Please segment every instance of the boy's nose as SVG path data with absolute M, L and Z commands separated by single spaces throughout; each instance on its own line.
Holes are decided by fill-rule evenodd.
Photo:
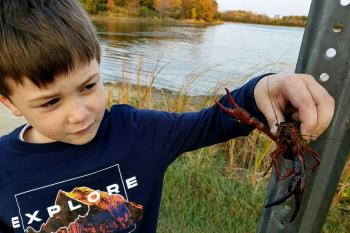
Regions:
M 89 111 L 87 107 L 84 105 L 76 104 L 78 105 L 74 105 L 76 106 L 72 108 L 68 117 L 68 120 L 70 124 L 78 124 L 84 122 L 85 122 L 89 115 Z

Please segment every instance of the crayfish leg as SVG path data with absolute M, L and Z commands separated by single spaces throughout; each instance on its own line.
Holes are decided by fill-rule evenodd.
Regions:
M 305 151 L 307 151 L 316 161 L 317 162 L 313 165 L 312 170 L 313 171 L 319 166 L 320 162 L 320 158 L 318 154 L 318 153 L 308 146 L 306 146 L 304 147 Z
M 264 172 L 264 176 L 266 175 L 268 171 L 272 168 L 272 165 L 275 169 L 276 173 L 276 183 L 278 182 L 280 174 L 279 166 L 278 161 L 278 157 L 284 153 L 286 148 L 280 147 L 276 149 L 270 154 L 271 160 L 272 160 L 270 165 L 266 171 Z
M 294 167 L 290 169 L 285 175 L 281 176 L 281 181 L 289 177 L 293 174 L 295 173 L 295 171 Z

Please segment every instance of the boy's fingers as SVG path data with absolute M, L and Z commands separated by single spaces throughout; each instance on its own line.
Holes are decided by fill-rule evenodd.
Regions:
M 314 137 L 311 139 L 315 140 L 318 136 L 324 132 L 329 125 L 333 117 L 335 104 L 334 100 L 328 93 L 324 88 L 324 87 L 317 82 L 312 78 L 305 78 L 305 80 L 306 86 L 313 99 L 316 106 L 317 112 L 317 124 L 312 133 Z
M 292 80 L 285 80 L 289 83 L 283 86 L 285 87 L 284 93 L 286 97 L 289 101 L 297 110 L 297 115 L 301 123 L 300 129 L 303 138 L 310 141 L 310 137 L 314 131 L 317 125 L 318 115 L 316 104 L 310 92 L 306 86 L 305 82 L 299 78 Z
M 300 129 L 302 137 L 306 140 L 315 140 L 329 125 L 334 113 L 334 100 L 328 93 L 311 75 L 303 74 L 287 75 L 277 74 L 275 75 L 271 75 L 270 86 L 266 83 L 268 79 L 263 79 L 257 83 L 257 87 L 254 93 L 258 107 L 266 118 L 270 127 L 272 133 L 276 133 L 277 130 L 276 123 L 284 121 L 283 113 L 288 102 L 297 110 L 292 115 L 293 120 L 299 121 L 301 122 Z M 272 101 L 275 104 L 273 109 L 271 105 Z

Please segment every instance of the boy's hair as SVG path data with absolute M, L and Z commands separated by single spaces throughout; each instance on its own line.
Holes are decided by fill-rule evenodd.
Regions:
M 53 82 L 56 75 L 66 74 L 78 66 L 86 64 L 95 58 L 100 62 L 100 49 L 95 29 L 86 13 L 82 8 L 79 2 L 75 0 L 0 0 L 0 94 L 8 98 L 12 93 L 5 81 L 9 79 L 13 80 L 17 83 L 23 84 L 23 78 L 26 77 L 39 87 L 43 87 Z

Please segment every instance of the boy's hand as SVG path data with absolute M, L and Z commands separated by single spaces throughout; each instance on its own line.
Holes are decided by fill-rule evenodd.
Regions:
M 285 121 L 283 113 L 285 112 L 286 108 L 289 103 L 296 109 L 292 116 L 293 119 L 301 122 L 300 128 L 302 136 L 305 140 L 315 140 L 318 136 L 324 132 L 329 125 L 332 119 L 334 113 L 335 101 L 328 93 L 325 88 L 318 83 L 311 75 L 303 74 L 274 74 L 262 78 L 257 84 L 254 90 L 254 96 L 258 108 L 263 113 L 267 120 L 272 133 L 276 134 L 277 130 L 276 123 Z M 278 118 L 277 120 L 274 111 L 274 109 Z M 274 107 L 273 111 L 272 103 Z

